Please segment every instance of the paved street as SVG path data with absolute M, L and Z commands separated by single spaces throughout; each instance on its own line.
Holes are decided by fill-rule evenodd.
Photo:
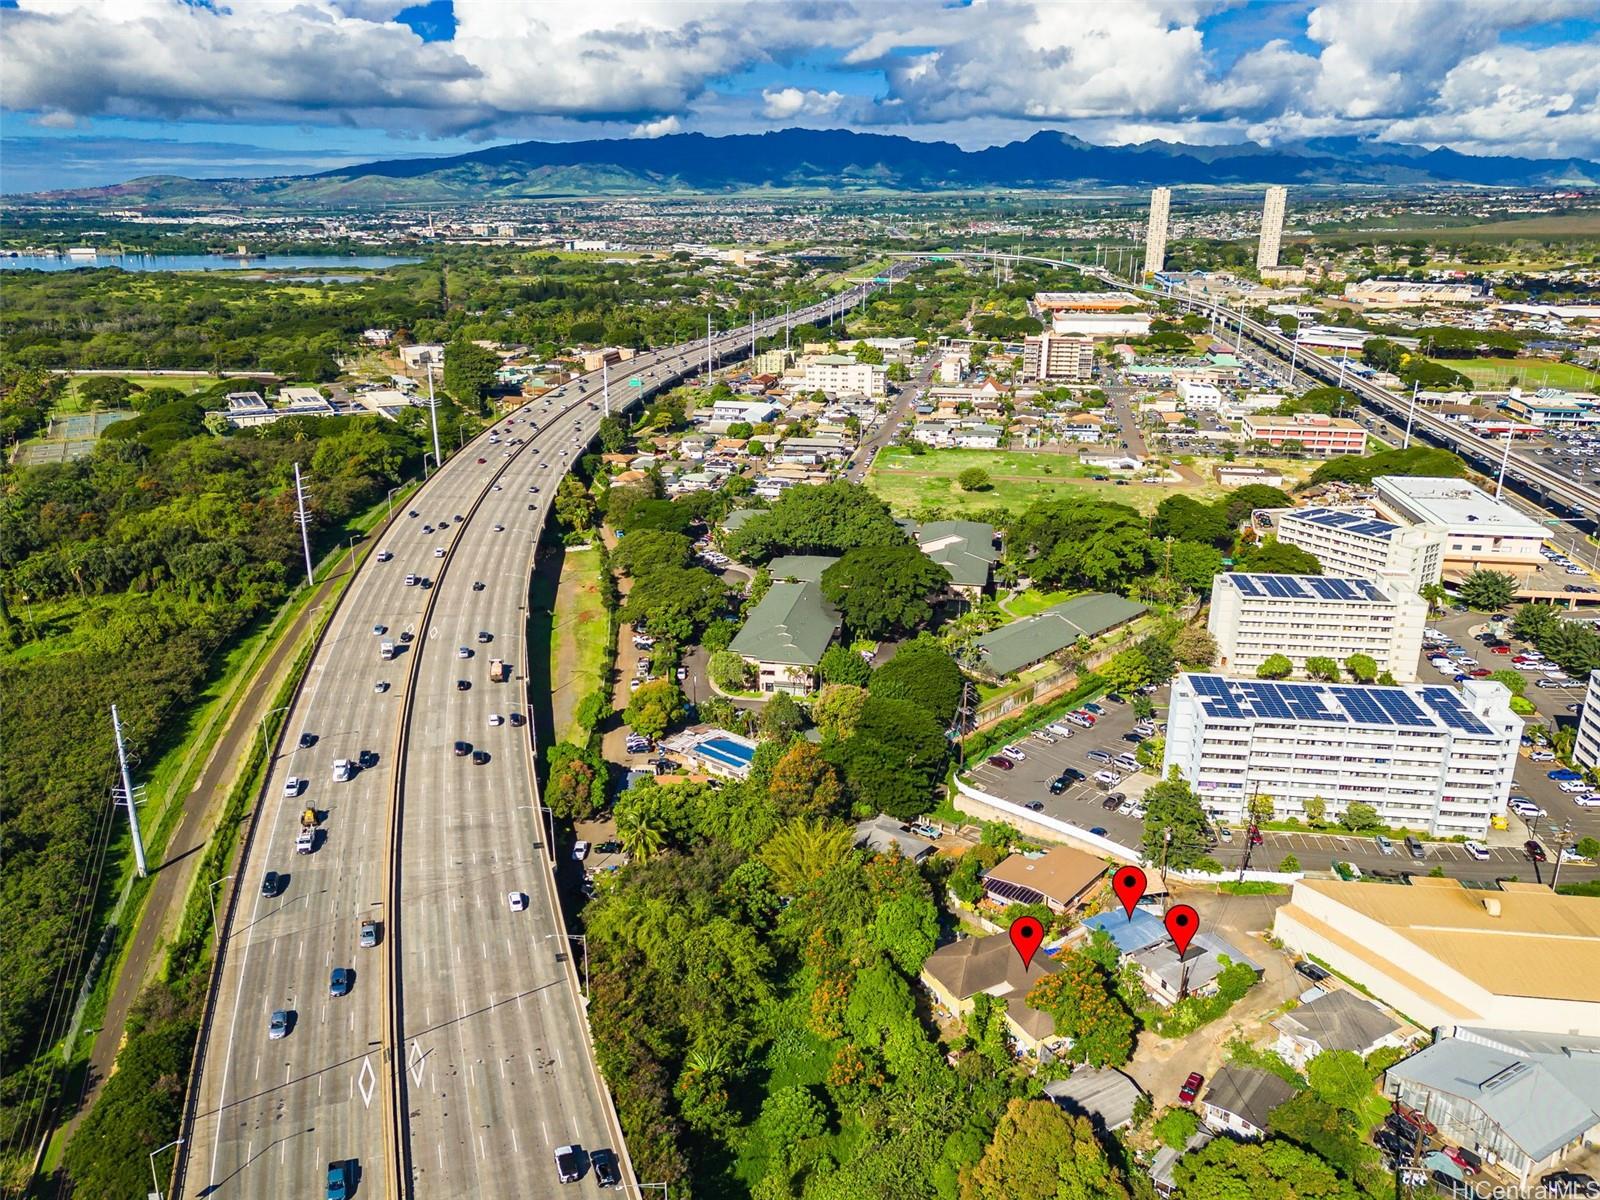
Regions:
M 863 482 L 877 452 L 894 440 L 911 415 L 914 407 L 923 390 L 928 387 L 935 364 L 935 357 L 931 354 L 922 362 L 915 378 L 903 384 L 879 422 L 861 441 L 845 465 L 841 478 L 856 483 Z

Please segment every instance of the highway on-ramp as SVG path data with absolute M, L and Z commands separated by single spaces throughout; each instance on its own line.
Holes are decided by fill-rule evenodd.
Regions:
M 532 560 L 556 485 L 594 436 L 604 403 L 598 374 L 590 374 L 504 417 L 441 468 L 384 530 L 338 606 L 295 696 L 225 909 L 223 941 L 191 1083 L 174 1195 L 263 1198 L 324 1195 L 330 1163 L 347 1164 L 352 1197 L 516 1197 L 548 1194 L 558 1185 L 552 1151 L 563 1144 L 616 1151 L 631 1195 L 637 1193 L 610 1103 L 593 1062 L 579 983 L 559 910 L 546 827 L 541 829 L 526 692 L 526 608 Z M 637 356 L 610 390 L 617 411 L 701 368 L 707 347 L 701 342 Z M 872 289 L 874 282 L 787 318 L 797 324 L 839 314 Z M 717 336 L 710 349 L 717 359 L 748 349 L 748 329 Z M 315 851 L 294 851 L 307 807 L 318 821 Z M 562 1193 L 602 1195 L 592 1169 Z M 346 994 L 331 994 L 335 967 L 354 972 Z M 334 760 L 359 761 L 368 763 L 336 782 Z M 509 678 L 490 682 L 490 660 L 506 661 Z M 275 1012 L 290 1014 L 283 1037 L 268 1031 Z M 285 877 L 274 895 L 262 886 L 269 871 Z M 762 337 L 784 327 L 781 317 L 757 325 Z M 360 945 L 364 922 L 373 922 L 376 945 Z

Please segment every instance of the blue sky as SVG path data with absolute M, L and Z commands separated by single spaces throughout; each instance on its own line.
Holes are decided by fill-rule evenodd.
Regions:
M 106 184 L 149 173 L 225 176 L 317 171 L 373 158 L 456 153 L 504 141 L 755 131 L 793 126 L 845 127 L 984 147 L 1056 128 L 1097 143 L 1281 141 L 1340 134 L 1454 147 L 1467 152 L 1600 158 L 1600 0 L 797 0 L 592 0 L 587 4 L 524 4 L 509 0 L 298 0 L 290 5 L 251 0 L 0 0 L 0 191 Z

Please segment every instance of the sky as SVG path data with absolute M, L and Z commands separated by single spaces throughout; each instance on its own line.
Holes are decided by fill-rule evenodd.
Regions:
M 1600 0 L 585 0 L 0 0 L 0 192 L 98 185 L 156 173 L 220 177 L 312 172 L 374 159 L 453 154 L 504 142 L 750 132 L 799 126 L 890 133 L 981 149 L 1054 128 L 1103 145 L 1160 139 L 1209 144 L 1352 135 L 1486 154 L 1600 158 Z

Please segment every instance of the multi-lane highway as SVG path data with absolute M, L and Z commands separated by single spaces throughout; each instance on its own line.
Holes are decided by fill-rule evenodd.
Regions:
M 189 1097 L 174 1195 L 272 1198 L 323 1195 L 331 1163 L 346 1164 L 352 1196 L 489 1198 L 548 1194 L 558 1185 L 553 1152 L 565 1144 L 616 1152 L 630 1193 L 636 1195 L 619 1129 L 593 1062 L 577 974 L 555 892 L 548 828 L 538 807 L 526 681 L 525 613 L 533 555 L 557 484 L 593 437 L 602 414 L 601 376 L 592 373 L 503 418 L 438 471 L 380 534 L 330 622 L 291 707 L 226 908 L 221 948 Z M 705 365 L 704 341 L 636 357 L 610 392 L 618 411 Z M 841 314 L 876 285 L 868 284 L 787 318 L 797 324 Z M 718 359 L 748 348 L 749 329 L 717 336 L 708 349 Z M 295 852 L 307 808 L 318 822 L 314 851 Z M 569 1193 L 602 1195 L 593 1169 Z M 337 968 L 350 972 L 344 995 L 330 986 Z M 334 779 L 339 759 L 357 764 L 347 781 Z M 509 667 L 504 683 L 489 679 L 494 658 Z M 269 1031 L 278 1012 L 289 1015 L 281 1037 Z M 784 326 L 781 317 L 757 326 L 763 337 Z

